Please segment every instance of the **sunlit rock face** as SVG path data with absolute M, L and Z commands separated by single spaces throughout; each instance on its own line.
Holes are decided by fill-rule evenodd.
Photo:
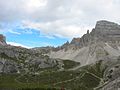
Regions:
M 98 37 L 102 38 L 102 40 L 107 42 L 110 41 L 114 41 L 112 42 L 119 41 L 120 39 L 120 25 L 116 24 L 116 23 L 102 20 L 100 21 L 98 21 L 95 27 L 95 33 Z
M 0 35 L 0 45 L 7 45 L 6 41 L 6 37 L 1 34 Z

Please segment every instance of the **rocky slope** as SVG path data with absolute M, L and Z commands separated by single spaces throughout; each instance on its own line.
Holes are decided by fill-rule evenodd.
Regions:
M 79 63 L 77 62 L 72 61 L 68 60 L 67 62 L 67 60 L 63 61 L 62 59 L 57 59 L 51 58 L 47 55 L 45 55 L 46 51 L 49 50 L 50 47 L 49 46 L 47 50 L 47 47 L 43 48 L 39 53 L 37 50 L 29 49 L 18 46 L 12 46 L 7 44 L 5 38 L 5 36 L 1 35 L 0 36 L 0 43 L 1 41 L 0 46 L 0 73 L 7 73 L 5 74 L 13 73 L 26 74 L 24 73 L 33 74 L 40 74 L 41 71 L 47 69 L 59 70 L 63 70 L 67 68 L 66 67 L 72 68 L 73 67 L 79 65 Z M 70 65 L 67 64 L 69 63 Z
M 36 52 L 36 51 L 20 47 L 18 47 L 7 45 L 3 46 L 3 45 L 4 44 L 0 45 L 0 73 L 22 73 L 20 74 L 27 73 L 31 73 L 33 74 L 38 73 L 38 75 L 41 70 L 39 69 L 52 68 L 54 67 L 55 68 L 61 69 L 61 67 L 63 64 L 62 62 L 56 59 L 52 59 L 48 57 L 50 56 L 44 55 L 41 53 Z
M 68 60 L 56 59 L 51 58 L 47 55 L 44 54 L 46 53 L 45 51 L 48 50 L 49 50 L 49 46 L 47 50 L 46 46 L 44 51 L 44 49 L 39 52 L 39 51 L 31 49 L 27 49 L 19 46 L 15 46 L 7 45 L 5 40 L 5 36 L 4 38 L 1 38 L 0 51 L 0 90 L 37 90 L 56 90 L 55 88 L 48 86 L 52 83 L 50 82 L 54 82 L 54 79 L 56 83 L 59 81 L 65 80 L 73 77 L 69 76 L 67 76 L 73 72 L 69 71 L 67 71 L 71 68 L 78 66 L 80 63 Z M 65 76 L 65 78 L 62 77 Z M 1 36 L 3 36 L 2 34 Z

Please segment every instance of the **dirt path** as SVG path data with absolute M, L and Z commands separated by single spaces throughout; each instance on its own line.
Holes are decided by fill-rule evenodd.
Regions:
M 65 83 L 72 81 L 76 79 L 81 78 L 86 74 L 84 72 L 81 76 L 80 78 L 80 76 L 76 76 L 76 77 L 68 80 L 62 81 L 55 83 L 54 82 L 54 86 L 58 84 Z

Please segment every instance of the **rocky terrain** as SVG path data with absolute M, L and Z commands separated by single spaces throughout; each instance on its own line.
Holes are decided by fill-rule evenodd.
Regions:
M 18 46 L 12 46 L 7 44 L 6 41 L 5 36 L 1 35 L 0 36 L 0 73 L 22 73 L 22 74 L 24 73 L 37 74 L 35 73 L 39 74 L 41 68 L 42 69 L 51 68 L 55 68 L 59 70 L 64 68 L 64 63 L 63 61 L 59 59 L 55 59 L 51 58 L 47 55 L 44 55 L 44 54 L 43 50 L 42 53 L 32 49 L 29 49 Z
M 119 87 L 120 89 L 120 25 L 119 25 L 115 23 L 103 20 L 97 22 L 95 28 L 94 27 L 90 33 L 88 29 L 87 34 L 85 34 L 80 38 L 73 38 L 71 42 L 67 42 L 61 46 L 55 48 L 50 46 L 30 49 L 26 49 L 26 48 L 7 45 L 5 38 L 5 36 L 1 35 L 0 36 L 0 89 L 6 90 L 6 88 L 13 88 L 9 90 L 16 90 L 16 88 L 21 90 L 118 90 Z M 37 88 L 38 89 L 33 89 L 33 88 Z

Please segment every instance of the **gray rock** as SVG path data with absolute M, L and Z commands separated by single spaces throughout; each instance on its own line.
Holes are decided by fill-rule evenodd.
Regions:
M 106 81 L 105 85 L 104 83 L 100 90 L 118 90 L 119 87 L 120 89 L 120 63 L 118 62 L 114 63 L 111 64 L 114 64 L 110 66 L 109 64 L 110 67 L 106 70 L 104 74 L 105 74 L 104 77 L 105 82 Z
M 16 72 L 22 73 L 26 73 L 24 72 L 30 73 L 34 73 L 39 72 L 39 69 L 42 68 L 51 68 L 55 66 L 55 67 L 59 66 L 56 59 L 53 59 L 49 58 L 49 56 L 42 54 L 42 53 L 32 49 L 28 49 L 20 47 L 11 46 L 7 45 L 9 46 L 0 47 L 0 73 L 18 73 Z
M 1 34 L 0 35 L 0 45 L 4 45 L 2 46 L 7 45 L 6 41 L 6 37 Z
M 10 61 L 6 61 L 2 69 L 2 73 L 17 73 L 17 67 L 15 66 L 16 64 L 15 63 Z

